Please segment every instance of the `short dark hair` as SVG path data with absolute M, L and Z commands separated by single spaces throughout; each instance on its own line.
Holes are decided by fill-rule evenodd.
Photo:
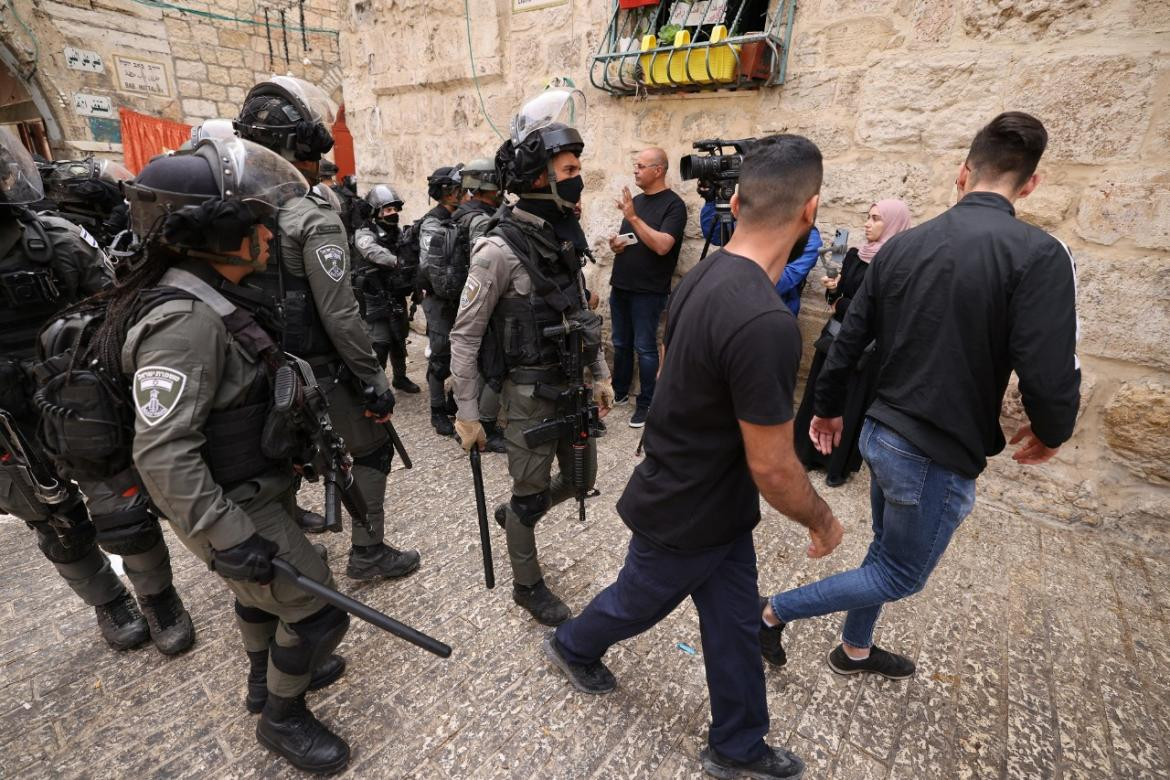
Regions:
M 739 219 L 742 223 L 760 225 L 765 224 L 784 225 L 794 219 L 806 202 L 820 191 L 823 175 L 822 155 L 816 144 L 803 136 L 791 134 L 777 134 L 760 139 L 750 147 L 742 160 L 739 183 Z
M 967 163 L 972 172 L 973 182 L 988 178 L 996 180 L 1011 175 L 1015 187 L 1021 187 L 1034 172 L 1046 148 L 1048 135 L 1040 120 L 1024 112 L 1012 111 L 999 114 L 976 134 L 968 154 Z

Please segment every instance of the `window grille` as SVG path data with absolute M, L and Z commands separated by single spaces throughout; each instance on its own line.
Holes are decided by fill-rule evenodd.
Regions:
M 616 1 L 607 31 L 590 65 L 590 81 L 595 87 L 617 96 L 750 89 L 780 85 L 784 82 L 796 0 L 663 0 L 631 8 L 638 0 Z

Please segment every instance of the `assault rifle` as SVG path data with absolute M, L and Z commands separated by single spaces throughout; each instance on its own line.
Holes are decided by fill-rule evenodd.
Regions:
M 354 481 L 352 470 L 353 460 L 346 448 L 344 440 L 334 429 L 327 410 L 328 401 L 318 384 L 310 365 L 301 358 L 288 355 L 288 360 L 277 369 L 274 380 L 275 412 L 292 420 L 295 428 L 309 435 L 309 443 L 294 461 L 305 478 L 312 482 L 324 481 L 326 527 L 333 531 L 340 531 L 342 526 L 339 508 L 343 504 L 355 521 L 362 526 L 368 525 L 366 503 Z
M 569 379 L 570 385 L 566 390 L 548 386 L 538 382 L 534 390 L 535 396 L 557 402 L 557 416 L 550 418 L 523 432 L 527 446 L 532 447 L 564 437 L 570 438 L 572 448 L 571 483 L 575 490 L 579 508 L 579 521 L 585 522 L 585 502 L 587 487 L 588 443 L 600 420 L 597 405 L 593 402 L 592 388 L 584 384 L 583 346 L 582 339 L 583 324 L 576 320 L 567 320 L 562 324 L 544 328 L 542 332 L 546 339 L 560 339 L 560 347 L 562 367 Z
M 13 465 L 26 486 L 33 491 L 35 497 L 46 505 L 53 506 L 65 503 L 71 496 L 66 484 L 60 480 L 52 466 L 42 458 L 40 450 L 30 444 L 20 430 L 10 412 L 0 409 L 0 464 Z

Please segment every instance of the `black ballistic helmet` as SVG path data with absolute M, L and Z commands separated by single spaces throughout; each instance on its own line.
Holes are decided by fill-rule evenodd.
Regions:
M 249 92 L 239 115 L 233 124 L 240 136 L 273 150 L 291 160 L 316 161 L 333 147 L 334 142 L 329 129 L 336 116 L 332 102 L 320 88 L 301 79 L 284 76 L 278 76 L 255 85 Z
M 560 87 L 546 90 L 526 102 L 512 120 L 510 137 L 496 152 L 496 166 L 505 189 L 518 194 L 526 192 L 541 174 L 547 172 L 555 194 L 551 164 L 553 158 L 561 152 L 569 151 L 579 155 L 583 152 L 584 142 L 576 126 L 585 121 L 585 97 L 581 90 Z
M 461 189 L 461 165 L 445 166 L 438 168 L 427 178 L 428 196 L 435 201 L 441 201 L 444 196 Z

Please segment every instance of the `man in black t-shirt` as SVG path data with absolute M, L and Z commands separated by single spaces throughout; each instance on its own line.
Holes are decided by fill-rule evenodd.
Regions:
M 614 386 L 617 402 L 622 404 L 627 398 L 632 381 L 635 352 L 637 356 L 640 389 L 630 427 L 643 427 L 653 397 L 659 365 L 657 331 L 680 251 L 687 215 L 685 202 L 665 184 L 668 162 L 665 152 L 659 148 L 649 148 L 638 154 L 634 166 L 635 183 L 643 193 L 633 198 L 627 187 L 617 205 L 624 216 L 618 233 L 609 240 L 615 256 L 611 280 L 611 316 L 614 353 Z M 636 243 L 627 244 L 623 236 L 632 233 L 636 236 Z
M 762 140 L 743 159 L 739 191 L 730 204 L 740 223 L 732 240 L 687 276 L 674 293 L 668 315 L 665 360 L 645 436 L 646 459 L 636 469 L 616 508 L 633 533 L 625 563 L 615 582 L 598 595 L 577 618 L 564 623 L 544 641 L 545 654 L 582 692 L 601 693 L 614 689 L 616 682 L 601 659 L 611 645 L 651 628 L 690 595 L 698 609 L 712 714 L 708 745 L 700 756 L 705 770 L 717 776 L 800 777 L 804 763 L 790 752 L 771 748 L 764 741 L 769 722 L 759 640 L 762 615 L 752 531 L 760 519 L 759 496 L 810 530 L 809 556 L 827 556 L 841 540 L 842 527 L 812 487 L 793 450 L 793 395 L 802 342 L 795 319 L 773 290 L 795 243 L 809 232 L 817 210 L 822 171 L 820 150 L 803 136 L 781 135 Z

